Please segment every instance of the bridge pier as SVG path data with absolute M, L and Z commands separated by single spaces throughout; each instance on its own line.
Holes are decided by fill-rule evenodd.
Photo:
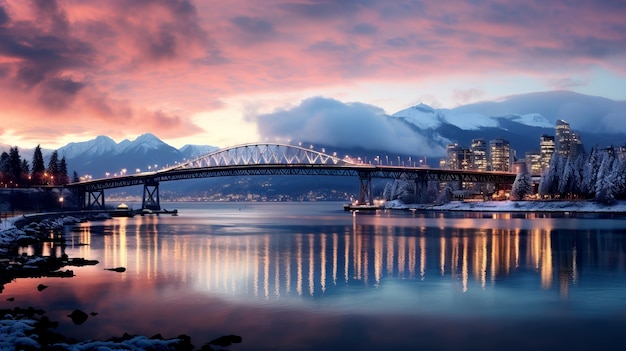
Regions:
M 371 194 L 371 178 L 372 180 L 371 172 L 359 172 L 360 191 L 359 192 L 358 205 L 373 205 L 373 200 Z
M 144 183 L 143 197 L 142 200 L 142 210 L 150 210 L 157 211 L 161 210 L 160 204 L 159 193 L 159 183 L 153 180 L 149 180 Z
M 86 191 L 84 195 L 84 201 L 82 205 L 84 209 L 93 210 L 105 210 L 105 203 L 104 190 L 97 191 Z

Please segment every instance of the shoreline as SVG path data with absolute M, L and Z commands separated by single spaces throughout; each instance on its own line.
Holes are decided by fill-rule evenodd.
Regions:
M 618 201 L 614 204 L 610 205 L 599 204 L 590 200 L 568 201 L 553 200 L 547 201 L 534 200 L 518 201 L 507 200 L 503 201 L 454 201 L 444 204 L 405 204 L 398 200 L 392 200 L 385 203 L 385 209 L 400 210 L 430 211 L 489 212 L 529 212 L 572 213 L 621 214 L 626 214 L 626 201 Z

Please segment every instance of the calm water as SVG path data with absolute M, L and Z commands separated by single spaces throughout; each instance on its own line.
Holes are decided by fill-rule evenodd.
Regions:
M 21 279 L 7 285 L 0 296 L 0 307 L 32 305 L 46 310 L 52 319 L 60 321 L 59 332 L 79 338 L 107 338 L 128 332 L 150 336 L 160 332 L 165 338 L 187 333 L 197 347 L 223 334 L 241 334 L 244 343 L 232 346 L 230 350 L 532 350 L 556 350 L 618 349 L 626 346 L 626 217 L 469 213 L 380 212 L 373 214 L 343 212 L 340 203 L 229 203 L 187 204 L 175 203 L 163 207 L 179 210 L 180 216 L 120 218 L 78 225 L 66 230 L 67 247 L 46 246 L 43 252 L 100 260 L 97 266 L 74 268 L 75 278 Z M 77 327 L 66 316 L 75 308 L 99 314 Z M 121 266 L 128 268 L 123 274 L 102 269 Z M 38 293 L 36 286 L 42 282 L 50 288 Z

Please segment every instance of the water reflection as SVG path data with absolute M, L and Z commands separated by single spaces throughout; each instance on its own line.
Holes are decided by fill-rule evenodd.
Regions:
M 528 228 L 528 217 L 537 220 L 538 214 L 529 214 L 524 218 L 511 214 L 468 214 L 457 218 L 436 214 L 399 218 L 384 216 L 353 216 L 351 224 L 316 225 L 315 229 L 306 225 L 293 225 L 277 230 L 260 226 L 247 234 L 245 230 L 235 235 L 218 235 L 202 225 L 168 224 L 158 217 L 119 218 L 102 227 L 86 225 L 80 226 L 72 241 L 76 244 L 89 244 L 102 239 L 102 264 L 107 267 L 128 267 L 128 277 L 135 275 L 154 280 L 162 276 L 192 285 L 194 289 L 231 296 L 251 296 L 273 299 L 307 296 L 334 295 L 352 286 L 377 287 L 390 278 L 420 282 L 438 280 L 457 282 L 456 289 L 461 292 L 484 288 L 518 276 L 537 281 L 542 290 L 556 288 L 566 298 L 571 285 L 578 283 L 581 269 L 592 269 L 596 266 L 623 269 L 626 265 L 623 236 L 606 235 L 594 230 L 583 232 L 555 228 L 555 218 L 548 217 L 541 227 Z M 94 257 L 92 245 L 78 246 L 78 257 Z M 495 221 L 493 229 L 486 225 L 485 220 Z M 604 250 L 611 250 L 611 256 L 604 255 Z M 499 220 L 508 221 L 504 226 Z
M 58 253 L 100 260 L 97 266 L 75 267 L 76 276 L 70 279 L 46 278 L 41 280 L 19 279 L 6 285 L 3 295 L 15 297 L 22 305 L 45 309 L 53 320 L 60 320 L 59 331 L 75 338 L 107 338 L 127 332 L 133 334 L 174 336 L 185 332 L 201 345 L 209 337 L 234 333 L 244 335 L 244 343 L 235 348 L 243 350 L 339 349 L 344 350 L 422 349 L 429 350 L 496 350 L 601 349 L 595 340 L 602 340 L 612 347 L 626 343 L 624 334 L 626 309 L 626 231 L 623 218 L 540 214 L 526 216 L 519 214 L 386 212 L 351 215 L 332 204 L 214 204 L 209 210 L 195 203 L 177 216 L 121 218 L 79 225 L 66 231 L 67 248 L 51 242 L 48 247 L 27 249 Z M 100 313 L 78 329 L 66 317 L 74 308 Z M 126 266 L 125 273 L 105 272 L 103 268 Z M 1 298 L 0 307 L 13 307 L 11 302 Z M 39 293 L 37 283 L 44 283 L 50 287 Z

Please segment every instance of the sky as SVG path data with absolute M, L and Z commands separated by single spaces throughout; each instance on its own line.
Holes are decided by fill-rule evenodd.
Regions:
M 316 139 L 301 128 L 314 126 L 313 131 L 341 139 L 370 138 L 374 144 L 407 138 L 405 130 L 385 120 L 384 116 L 423 102 L 435 108 L 451 108 L 465 104 L 538 91 L 565 90 L 626 101 L 626 1 L 561 0 L 545 1 L 468 0 L 464 1 L 356 0 L 234 0 L 230 1 L 154 0 L 35 0 L 0 0 L 0 143 L 29 148 L 39 145 L 49 149 L 106 135 L 119 142 L 150 132 L 174 147 L 193 144 L 225 147 L 249 142 L 268 141 L 290 142 L 300 138 Z

